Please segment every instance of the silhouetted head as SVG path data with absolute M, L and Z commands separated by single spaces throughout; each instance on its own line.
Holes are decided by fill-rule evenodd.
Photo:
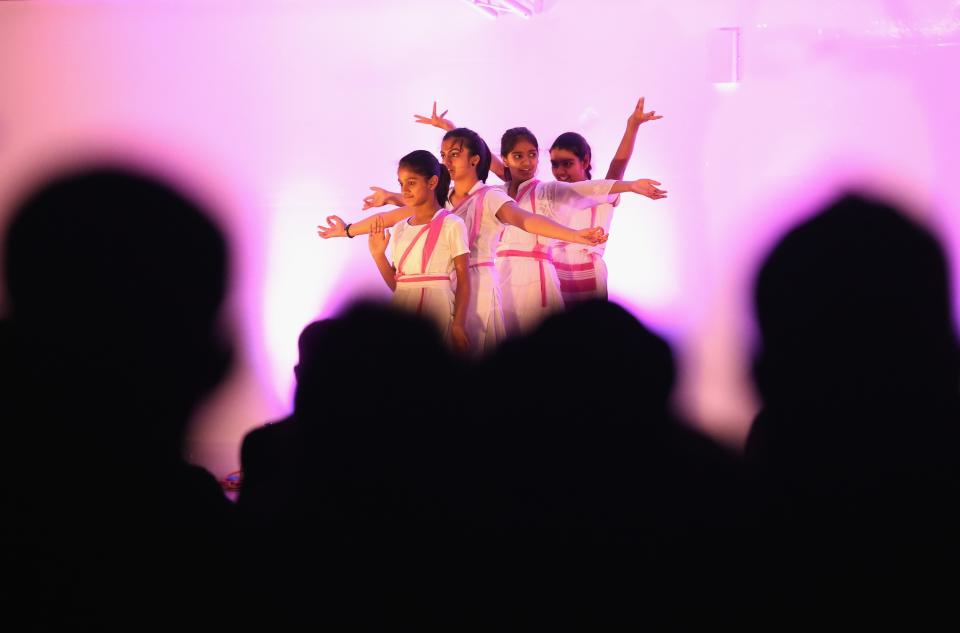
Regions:
M 223 377 L 229 356 L 218 329 L 218 313 L 224 296 L 227 270 L 227 247 L 223 236 L 192 199 L 155 178 L 123 168 L 101 166 L 58 176 L 27 196 L 15 210 L 6 240 L 5 259 L 11 318 L 34 368 L 52 390 L 65 390 L 81 400 L 70 404 L 79 415 L 84 405 L 108 410 L 113 406 L 139 409 L 157 417 L 183 418 L 201 396 Z
M 504 180 L 508 181 L 513 180 L 524 182 L 534 177 L 537 171 L 539 156 L 538 141 L 532 132 L 524 127 L 516 127 L 507 130 L 501 137 L 501 154 L 505 167 L 505 175 Z
M 591 167 L 592 150 L 584 137 L 574 132 L 566 132 L 557 137 L 550 149 L 550 158 L 553 175 L 558 181 L 571 182 L 577 182 L 592 179 Z
M 329 318 L 310 323 L 302 330 L 298 340 L 298 348 L 299 358 L 294 370 L 299 381 L 300 372 L 305 371 L 309 372 L 316 363 L 323 362 L 324 349 L 331 344 L 329 342 L 332 322 Z
M 480 136 L 475 132 L 466 128 L 457 128 L 447 132 L 443 138 L 441 146 L 441 158 L 453 181 L 474 175 L 481 181 L 486 182 L 489 173 L 491 158 L 489 148 Z
M 754 300 L 760 336 L 760 353 L 756 362 L 756 377 L 763 399 L 768 403 L 885 401 L 902 393 L 956 393 L 958 381 L 958 349 L 951 309 L 947 262 L 942 247 L 930 232 L 888 205 L 856 195 L 847 195 L 788 233 L 766 259 L 756 280 Z
M 310 325 L 310 348 L 302 351 L 294 406 L 298 412 L 313 415 L 368 417 L 377 412 L 386 414 L 398 405 L 396 398 L 402 393 L 429 395 L 421 390 L 425 384 L 442 384 L 449 374 L 451 360 L 435 327 L 422 318 L 374 302 L 358 302 L 337 317 Z M 413 402 L 418 396 L 413 396 L 403 406 L 406 411 L 416 407 Z
M 626 421 L 662 419 L 667 412 L 676 374 L 672 351 L 664 340 L 649 330 L 632 315 L 617 304 L 599 300 L 580 303 L 545 320 L 538 329 L 526 337 L 508 342 L 495 357 L 499 383 L 523 386 L 524 392 L 539 395 L 526 399 L 531 408 L 553 411 L 560 415 L 591 420 L 607 415 Z
M 398 170 L 398 179 L 401 189 L 401 193 L 407 206 L 411 206 L 425 203 L 427 194 L 433 195 L 440 207 L 446 205 L 450 182 L 450 175 L 446 168 L 437 161 L 433 154 L 425 150 L 417 150 L 406 155 L 399 161 Z

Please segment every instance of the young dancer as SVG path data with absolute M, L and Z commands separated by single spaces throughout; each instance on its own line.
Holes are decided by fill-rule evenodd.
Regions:
M 605 244 L 587 247 L 564 242 L 558 242 L 553 245 L 551 252 L 565 303 L 569 304 L 594 298 L 607 299 L 607 270 L 603 257 Z M 589 145 L 584 137 L 574 132 L 566 132 L 556 139 L 550 149 L 551 165 L 554 177 L 560 182 L 580 182 L 591 180 L 592 153 Z M 607 171 L 606 179 L 621 179 L 632 155 L 638 130 L 643 123 L 663 118 L 654 111 L 644 112 L 644 99 L 642 96 L 628 119 L 624 134 Z M 605 203 L 575 212 L 569 219 L 568 225 L 575 228 L 600 227 L 609 233 L 614 209 L 619 201 L 619 197 L 611 203 Z
M 441 147 L 441 157 L 454 183 L 446 207 L 464 220 L 467 230 L 469 247 L 470 305 L 467 317 L 466 329 L 472 350 L 478 353 L 492 350 L 506 335 L 502 312 L 500 286 L 494 265 L 495 253 L 504 224 L 517 226 L 529 232 L 576 243 L 595 244 L 607 239 L 601 228 L 574 231 L 545 217 L 524 211 L 502 190 L 485 185 L 491 161 L 489 149 L 478 134 L 465 128 L 457 128 L 445 134 Z M 374 225 L 388 227 L 410 216 L 410 211 L 402 207 L 348 224 L 336 215 L 327 217 L 327 225 L 318 225 L 318 233 L 322 238 L 349 237 L 370 232 Z M 406 204 L 401 194 L 389 194 L 387 202 Z M 634 183 L 623 183 L 624 190 Z
M 535 328 L 544 318 L 564 305 L 559 280 L 550 251 L 555 240 L 548 240 L 507 226 L 501 237 L 501 243 L 497 253 L 497 265 L 504 294 L 504 312 L 510 332 L 523 333 Z M 521 207 L 534 213 L 552 217 L 566 225 L 577 211 L 609 202 L 617 181 L 542 182 L 535 178 L 539 161 L 539 149 L 537 139 L 526 127 L 508 129 L 501 139 L 501 156 L 505 165 L 506 189 Z M 660 182 L 644 179 L 635 182 L 634 191 L 655 200 L 664 197 L 667 193 L 657 188 Z
M 466 323 L 470 293 L 467 234 L 463 220 L 445 209 L 450 175 L 429 151 L 417 150 L 403 157 L 398 164 L 398 180 L 409 217 L 394 225 L 392 239 L 392 265 L 385 255 L 390 240 L 381 216 L 376 218 L 369 234 L 369 250 L 386 284 L 394 291 L 393 302 L 395 306 L 421 314 L 435 321 L 444 337 L 457 351 L 466 352 L 469 347 Z M 458 280 L 455 293 L 450 278 L 455 270 Z

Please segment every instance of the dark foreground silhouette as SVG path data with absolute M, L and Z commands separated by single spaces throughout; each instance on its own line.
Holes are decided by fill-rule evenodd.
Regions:
M 952 314 L 946 257 L 932 234 L 888 205 L 849 195 L 786 234 L 762 265 L 755 287 L 755 303 L 760 336 L 755 375 L 764 406 L 750 433 L 746 454 L 756 475 L 768 488 L 768 497 L 779 506 L 771 547 L 773 573 L 779 586 L 779 629 L 788 616 L 801 629 L 829 614 L 839 626 L 888 624 L 907 625 L 958 620 L 953 605 L 958 587 L 953 571 L 960 562 L 960 473 L 957 466 L 960 453 L 960 357 Z
M 222 377 L 228 365 L 228 349 L 217 331 L 217 317 L 226 282 L 226 244 L 220 232 L 189 198 L 150 177 L 122 169 L 101 168 L 60 176 L 27 196 L 16 209 L 6 240 L 5 268 L 11 318 L 3 325 L 3 488 L 5 512 L 4 571 L 12 587 L 5 619 L 40 630 L 127 630 L 230 626 L 233 511 L 210 473 L 184 462 L 180 456 L 183 430 L 195 405 Z
M 576 628 L 584 630 L 800 629 L 955 623 L 953 570 L 960 564 L 957 461 L 960 366 L 945 255 L 932 234 L 885 204 L 847 196 L 788 233 L 767 257 L 756 280 L 755 303 L 759 333 L 754 375 L 763 403 L 742 461 L 692 429 L 669 406 L 677 371 L 670 346 L 619 306 L 603 302 L 582 303 L 472 365 L 450 355 L 430 324 L 376 304 L 359 303 L 337 317 L 310 324 L 301 335 L 294 409 L 288 417 L 250 432 L 241 449 L 245 480 L 235 512 L 210 475 L 180 458 L 184 428 L 193 409 L 223 376 L 230 355 L 216 324 L 226 282 L 226 246 L 220 233 L 188 197 L 148 177 L 118 169 L 97 169 L 58 178 L 25 198 L 14 214 L 4 252 L 10 316 L 0 324 L 4 565 L 8 619 L 29 617 L 35 629 L 120 630 L 204 628 L 210 630 L 479 630 Z

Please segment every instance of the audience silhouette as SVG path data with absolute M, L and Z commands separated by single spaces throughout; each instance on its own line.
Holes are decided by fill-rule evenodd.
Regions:
M 8 618 L 29 617 L 34 629 L 122 630 L 188 628 L 251 630 L 346 629 L 650 628 L 680 630 L 722 625 L 771 629 L 956 622 L 950 608 L 958 583 L 941 581 L 960 563 L 957 454 L 960 447 L 960 359 L 945 252 L 930 231 L 885 203 L 849 194 L 786 234 L 765 260 L 754 284 L 758 337 L 753 376 L 763 403 L 741 459 L 694 430 L 671 406 L 677 371 L 669 344 L 613 302 L 580 303 L 479 361 L 453 357 L 429 322 L 375 303 L 358 302 L 336 317 L 312 323 L 301 332 L 292 414 L 248 433 L 241 450 L 243 485 L 235 510 L 209 473 L 183 461 L 181 441 L 193 410 L 226 374 L 231 354 L 218 317 L 227 282 L 227 245 L 198 203 L 157 179 L 129 168 L 104 166 L 59 175 L 25 197 L 15 210 L 4 248 L 9 314 L 0 324 L 3 438 L 4 567 L 15 588 L 6 595 Z
M 248 608 L 250 618 L 269 626 L 293 627 L 302 622 L 348 628 L 377 629 L 409 622 L 421 627 L 446 622 L 444 594 L 447 575 L 439 572 L 453 548 L 443 545 L 457 539 L 453 496 L 456 478 L 454 465 L 459 431 L 453 403 L 460 397 L 459 370 L 432 326 L 420 318 L 366 302 L 353 307 L 340 317 L 309 325 L 303 334 L 294 412 L 288 420 L 252 432 L 244 441 L 247 459 L 256 445 L 281 444 L 292 438 L 294 446 L 272 480 L 256 475 L 254 490 L 242 490 L 239 503 L 247 522 L 247 578 L 261 598 Z M 269 438 L 265 433 L 282 424 L 289 428 Z
M 763 407 L 750 432 L 745 456 L 777 506 L 775 551 L 777 572 L 782 588 L 778 610 L 794 614 L 801 628 L 831 612 L 847 619 L 845 623 L 890 622 L 895 615 L 913 623 L 946 615 L 958 585 L 936 582 L 958 564 L 958 450 L 960 446 L 960 357 L 951 305 L 947 262 L 942 248 L 929 231 L 885 203 L 849 194 L 788 233 L 765 260 L 755 283 L 755 304 L 760 340 L 754 371 Z
M 671 409 L 670 398 L 675 379 L 674 357 L 667 343 L 614 303 L 594 301 L 577 305 L 548 319 L 532 335 L 505 344 L 490 360 L 485 374 L 502 386 L 485 408 L 492 428 L 484 453 L 496 459 L 487 486 L 490 504 L 502 520 L 499 564 L 510 571 L 507 582 L 515 593 L 502 601 L 511 608 L 510 619 L 538 627 L 543 625 L 612 628 L 644 626 L 686 628 L 705 622 L 729 622 L 737 619 L 728 586 L 740 557 L 731 546 L 741 538 L 744 481 L 735 457 L 687 426 Z
M 4 261 L 10 314 L 5 324 L 4 433 L 8 450 L 4 462 L 4 484 L 14 539 L 6 542 L 15 559 L 9 570 L 15 591 L 7 617 L 39 629 L 120 630 L 230 625 L 226 603 L 231 594 L 223 573 L 230 572 L 234 526 L 232 508 L 211 474 L 181 459 L 181 440 L 192 410 L 225 374 L 231 353 L 218 328 L 218 311 L 225 292 L 227 249 L 221 233 L 191 199 L 150 176 L 120 167 L 104 166 L 58 176 L 29 195 L 16 207 L 6 240 Z

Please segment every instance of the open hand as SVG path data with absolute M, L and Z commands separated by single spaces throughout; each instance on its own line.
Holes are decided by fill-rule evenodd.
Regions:
M 606 242 L 609 236 L 602 227 L 594 227 L 577 231 L 577 236 L 576 243 L 591 245 L 591 246 Z
M 661 184 L 660 182 L 648 179 L 639 179 L 629 183 L 631 191 L 655 200 L 667 197 L 667 191 L 660 189 L 656 186 Z
M 663 118 L 662 115 L 656 115 L 655 111 L 644 112 L 644 102 L 645 98 L 641 97 L 638 102 L 634 111 L 629 118 L 630 122 L 635 123 L 638 125 L 642 124 L 646 122 Z
M 317 226 L 319 236 L 324 239 L 327 239 L 335 237 L 346 237 L 346 225 L 342 219 L 335 215 L 333 215 L 326 218 L 328 224 L 326 226 L 322 225 Z
M 375 207 L 380 207 L 388 204 L 391 192 L 379 187 L 371 186 L 370 189 L 374 192 L 363 199 L 363 210 Z
M 383 217 L 379 215 L 374 217 L 368 237 L 368 246 L 371 254 L 375 257 L 381 256 L 385 253 L 390 237 L 384 225 Z
M 431 125 L 447 131 L 455 129 L 455 124 L 451 121 L 444 118 L 449 110 L 446 110 L 438 116 L 437 111 L 437 105 L 434 100 L 433 105 L 432 113 L 429 117 L 415 114 L 416 123 Z

